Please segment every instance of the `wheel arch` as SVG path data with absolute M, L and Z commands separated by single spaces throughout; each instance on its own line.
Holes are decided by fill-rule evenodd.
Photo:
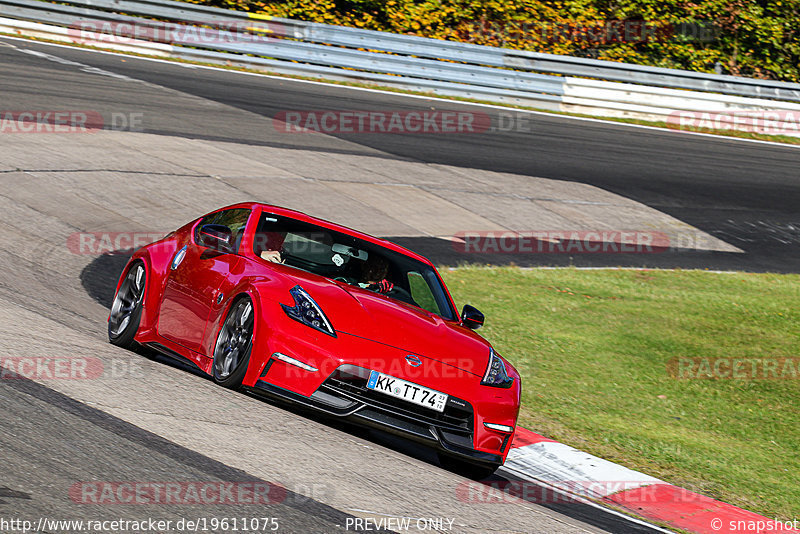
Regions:
M 137 341 L 144 342 L 155 338 L 161 299 L 166 282 L 170 263 L 175 253 L 178 249 L 178 244 L 173 238 L 156 242 L 141 248 L 132 255 L 121 275 L 117 285 L 118 290 L 124 275 L 134 262 L 139 261 L 144 263 L 146 271 L 146 279 L 144 300 L 141 320 L 136 337 Z
M 270 326 L 272 322 L 269 309 L 274 307 L 266 304 L 272 300 L 263 296 L 265 292 L 258 284 L 251 281 L 246 281 L 231 289 L 230 295 L 218 309 L 214 310 L 209 318 L 204 337 L 203 348 L 207 357 L 213 358 L 214 348 L 224 321 L 233 306 L 241 299 L 245 297 L 249 298 L 253 307 L 254 321 L 251 353 L 247 371 L 242 382 L 246 385 L 253 385 L 269 359 L 269 338 L 272 331 Z
M 247 386 L 253 386 L 259 378 L 271 357 L 270 342 L 278 318 L 276 314 L 280 311 L 282 313 L 275 289 L 271 284 L 266 284 L 255 281 L 250 281 L 243 285 L 232 300 L 246 293 L 252 301 L 255 321 L 249 366 L 242 383 Z

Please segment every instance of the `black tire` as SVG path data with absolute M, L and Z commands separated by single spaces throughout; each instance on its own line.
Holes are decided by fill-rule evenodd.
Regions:
M 108 323 L 108 337 L 111 344 L 130 350 L 135 349 L 139 344 L 133 339 L 139 328 L 146 286 L 146 267 L 142 261 L 135 261 L 128 269 L 121 285 L 114 298 Z
M 447 470 L 476 481 L 483 480 L 491 476 L 497 469 L 499 465 L 475 463 L 465 459 L 454 457 L 444 453 L 438 452 L 437 455 L 441 466 Z
M 247 296 L 243 296 L 233 302 L 220 328 L 214 348 L 212 370 L 213 381 L 226 388 L 236 389 L 240 387 L 248 367 L 252 345 L 254 318 L 254 311 L 251 299 Z

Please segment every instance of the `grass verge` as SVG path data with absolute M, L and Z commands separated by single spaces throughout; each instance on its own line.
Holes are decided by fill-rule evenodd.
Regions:
M 675 358 L 719 358 L 748 360 L 736 374 L 750 375 L 753 361 L 763 363 L 765 359 L 798 358 L 800 343 L 800 276 L 692 271 L 554 270 L 466 267 L 442 272 L 458 303 L 473 303 L 488 315 L 483 334 L 520 372 L 524 380 L 520 425 L 601 457 L 660 478 L 671 483 L 768 516 L 788 520 L 800 517 L 800 486 L 796 481 L 800 470 L 798 410 L 800 403 L 800 369 L 778 369 L 784 379 L 760 378 L 675 379 L 667 368 Z M 681 376 L 705 376 L 698 365 Z

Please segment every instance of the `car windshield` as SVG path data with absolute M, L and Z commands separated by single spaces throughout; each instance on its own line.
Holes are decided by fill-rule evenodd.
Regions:
M 355 286 L 384 294 L 389 297 L 439 315 L 446 319 L 455 320 L 455 314 L 442 283 L 433 268 L 426 264 L 407 256 L 350 235 L 286 217 L 269 213 L 263 213 L 257 227 L 253 242 L 254 254 L 269 261 L 278 261 L 284 264 Z

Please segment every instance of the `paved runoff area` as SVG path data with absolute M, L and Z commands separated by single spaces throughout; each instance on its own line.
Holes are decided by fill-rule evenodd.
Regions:
M 554 245 L 575 232 L 574 246 L 595 245 L 594 234 L 608 232 L 606 243 L 623 244 L 622 232 L 632 231 L 640 246 L 650 246 L 654 234 L 671 246 L 734 259 L 745 256 L 740 247 L 666 213 L 681 211 L 672 204 L 661 209 L 570 177 L 487 169 L 479 165 L 459 165 L 481 151 L 506 149 L 488 136 L 472 148 L 440 152 L 460 155 L 447 162 L 409 155 L 452 140 L 407 143 L 401 136 L 396 153 L 388 153 L 366 136 L 362 141 L 325 134 L 288 133 L 271 117 L 248 108 L 254 102 L 267 106 L 281 98 L 316 98 L 319 90 L 349 106 L 356 91 L 265 79 L 271 88 L 230 103 L 188 90 L 206 76 L 222 94 L 262 81 L 243 75 L 157 64 L 0 38 L 0 75 L 4 109 L 0 164 L 0 382 L 4 476 L 0 484 L 0 531 L 88 531 L 60 520 L 93 521 L 90 531 L 228 531 L 245 527 L 253 532 L 418 531 L 481 533 L 656 532 L 654 527 L 596 508 L 594 500 L 613 504 L 617 491 L 589 493 L 583 501 L 525 495 L 518 499 L 483 498 L 469 480 L 439 468 L 432 453 L 382 434 L 355 429 L 220 388 L 187 367 L 157 357 L 124 351 L 107 344 L 105 323 L 115 283 L 129 251 L 213 209 L 244 200 L 257 200 L 294 208 L 403 243 L 423 245 L 450 262 L 481 261 L 502 250 L 502 235 L 546 230 L 536 241 Z M 543 493 L 554 487 L 547 473 L 564 480 L 587 462 L 582 453 L 544 440 L 521 445 L 512 452 L 508 466 L 489 481 L 513 496 L 520 483 Z M 101 117 L 103 129 L 79 133 L 34 129 L 18 115 L 24 111 L 85 110 L 87 117 Z M 633 484 L 629 492 L 660 486 L 658 481 L 604 463 L 600 482 Z M 360 92 L 357 97 L 393 99 L 390 105 L 411 99 Z M 607 126 L 633 144 L 636 137 L 620 126 Z M 557 124 L 552 138 L 568 139 L 568 128 Z M 512 246 L 534 246 L 527 233 Z M 562 156 L 540 149 L 540 161 Z M 673 519 L 653 513 L 647 517 L 670 523 Z M 414 99 L 414 105 L 437 105 Z

